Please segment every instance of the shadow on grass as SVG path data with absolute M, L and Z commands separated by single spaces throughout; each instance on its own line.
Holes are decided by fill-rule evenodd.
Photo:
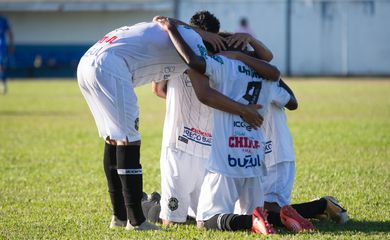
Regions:
M 318 228 L 319 232 L 327 233 L 338 234 L 338 233 L 343 234 L 346 232 L 350 232 L 371 234 L 390 233 L 390 221 L 361 221 L 351 220 L 345 224 L 341 225 L 336 224 L 329 222 L 321 222 L 315 223 L 316 227 Z

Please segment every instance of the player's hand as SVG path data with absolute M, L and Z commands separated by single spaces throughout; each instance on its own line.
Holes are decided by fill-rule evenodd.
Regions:
M 253 38 L 250 34 L 246 33 L 236 33 L 228 37 L 226 37 L 226 41 L 229 47 L 233 45 L 235 49 L 236 48 L 241 45 L 242 45 L 242 50 L 244 50 L 249 43 L 253 40 Z
M 153 22 L 157 22 L 161 27 L 164 31 L 169 31 L 171 28 L 176 27 L 177 23 L 178 22 L 174 20 L 176 19 L 169 18 L 164 16 L 156 16 L 153 18 Z
M 263 122 L 263 117 L 259 114 L 258 109 L 262 108 L 262 106 L 258 104 L 249 104 L 244 107 L 243 112 L 241 116 L 252 128 L 256 130 L 256 129 L 260 128 Z
M 199 29 L 193 29 L 196 30 L 203 40 L 211 44 L 216 51 L 219 52 L 225 50 L 226 50 L 225 43 L 225 39 L 221 36 L 215 33 L 209 32 Z

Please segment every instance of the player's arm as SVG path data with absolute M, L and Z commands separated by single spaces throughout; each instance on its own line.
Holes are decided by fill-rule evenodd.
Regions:
M 288 103 L 284 106 L 288 109 L 291 110 L 296 110 L 298 107 L 298 103 L 296 98 L 293 92 L 287 84 L 281 79 L 280 79 L 279 83 L 280 87 L 281 87 L 287 91 L 290 95 L 290 99 Z
M 163 29 L 168 33 L 171 40 L 177 51 L 185 63 L 192 69 L 194 69 L 202 74 L 205 73 L 206 67 L 206 63 L 203 57 L 196 55 L 194 51 L 190 48 L 178 31 L 176 27 L 176 23 L 169 18 L 164 17 L 156 18 L 155 16 L 154 21 L 158 22 Z
M 261 106 L 257 105 L 244 105 L 236 102 L 210 87 L 208 80 L 208 78 L 202 75 L 206 69 L 206 63 L 203 57 L 196 55 L 192 49 L 188 45 L 181 36 L 173 22 L 168 18 L 161 18 L 157 20 L 164 30 L 168 32 L 172 42 L 179 54 L 187 65 L 191 68 L 191 74 L 189 75 L 195 92 L 199 100 L 206 105 L 227 112 L 234 114 L 241 115 L 247 123 L 251 125 L 255 129 L 261 126 L 263 119 L 261 115 L 256 110 Z M 193 74 L 197 72 L 194 77 Z
M 244 53 L 236 51 L 225 51 L 225 52 L 218 53 L 220 54 L 230 58 L 239 60 L 243 62 L 264 78 L 269 80 L 271 81 L 275 81 L 279 80 L 280 76 L 280 72 L 277 67 L 263 60 L 256 58 L 250 56 Z
M 13 33 L 10 27 L 8 25 L 8 30 L 6 32 L 8 39 L 8 53 L 12 55 L 14 51 L 14 38 Z
M 166 98 L 167 88 L 167 80 L 163 80 L 158 82 L 153 81 L 152 84 L 152 92 L 157 96 L 164 99 Z
M 199 101 L 206 105 L 232 114 L 239 115 L 249 124 L 255 129 L 261 126 L 263 119 L 257 110 L 262 106 L 254 104 L 245 105 L 232 100 L 209 86 L 209 79 L 204 75 L 194 70 L 190 69 L 187 72 L 192 84 L 192 86 Z
M 273 54 L 270 49 L 265 46 L 261 41 L 255 38 L 251 35 L 247 33 L 236 33 L 232 35 L 226 38 L 226 39 L 228 46 L 234 46 L 234 48 L 238 48 L 236 47 L 243 45 L 243 51 L 245 47 L 249 44 L 254 50 L 253 52 L 250 52 L 251 56 L 270 62 L 273 58 Z
M 216 51 L 218 52 L 224 50 L 226 50 L 225 43 L 225 39 L 221 36 L 215 33 L 209 32 L 201 29 L 195 26 L 190 25 L 177 19 L 172 18 L 168 18 L 173 22 L 174 22 L 176 26 L 179 25 L 184 25 L 191 28 L 199 34 L 203 40 L 211 44 Z M 158 22 L 158 20 L 163 18 L 167 18 L 168 17 L 160 16 L 155 16 L 152 21 Z

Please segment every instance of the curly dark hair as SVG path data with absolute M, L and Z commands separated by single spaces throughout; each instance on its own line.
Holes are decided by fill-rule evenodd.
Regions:
M 220 28 L 220 23 L 218 19 L 211 13 L 209 11 L 203 10 L 204 11 L 199 11 L 194 14 L 191 18 L 190 21 L 190 25 L 192 25 L 198 27 L 203 30 L 215 33 L 218 33 Z

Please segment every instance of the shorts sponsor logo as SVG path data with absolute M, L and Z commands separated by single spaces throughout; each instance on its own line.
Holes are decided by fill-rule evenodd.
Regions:
M 243 158 L 231 156 L 229 153 L 228 158 L 228 163 L 230 167 L 234 167 L 247 168 L 257 167 L 261 166 L 261 162 L 259 154 L 255 156 L 249 155 L 244 156 Z
M 212 139 L 212 135 L 210 133 L 201 131 L 201 130 L 194 128 L 192 128 L 184 127 L 184 131 L 182 137 L 200 144 L 211 146 Z
M 177 198 L 173 197 L 171 197 L 168 201 L 168 208 L 172 211 L 174 211 L 178 209 L 178 206 L 179 202 Z
M 271 153 L 272 151 L 272 141 L 267 141 L 265 144 L 265 154 Z
M 242 136 L 233 136 L 229 137 L 229 147 L 232 148 L 243 148 L 256 149 L 260 148 L 260 142 L 257 140 Z
M 234 121 L 233 123 L 234 127 L 240 128 L 244 128 L 248 131 L 252 131 L 252 127 L 247 123 L 242 121 Z

